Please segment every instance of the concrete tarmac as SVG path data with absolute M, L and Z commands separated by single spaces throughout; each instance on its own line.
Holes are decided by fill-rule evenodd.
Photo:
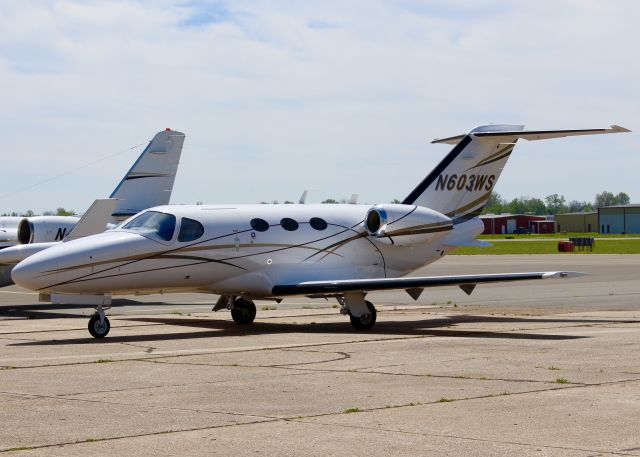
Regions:
M 35 303 L 36 296 L 13 286 L 0 293 L 0 453 L 23 456 L 164 455 L 417 455 L 514 455 L 549 456 L 640 455 L 640 255 L 573 255 L 535 256 L 449 256 L 416 274 L 455 274 L 486 272 L 574 270 L 590 273 L 581 278 L 479 286 L 470 297 L 453 287 L 426 290 L 416 303 L 403 291 L 369 294 L 379 311 L 375 329 L 357 333 L 329 302 L 301 298 L 259 303 L 256 323 L 245 327 L 235 326 L 228 312 L 211 313 L 211 305 L 217 297 L 193 294 L 123 298 L 110 312 L 112 331 L 104 341 L 93 340 L 86 331 L 88 308 L 61 309 Z

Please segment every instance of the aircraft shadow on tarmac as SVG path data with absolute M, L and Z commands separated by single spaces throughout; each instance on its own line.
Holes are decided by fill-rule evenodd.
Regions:
M 0 318 L 22 318 L 39 319 L 62 318 L 85 317 L 92 314 L 94 310 L 83 306 L 65 305 L 45 303 L 40 303 L 36 304 L 27 304 L 6 306 L 0 306 Z M 125 308 L 123 307 L 134 305 L 139 308 L 150 307 L 158 307 L 163 306 L 169 309 L 173 305 L 161 302 L 140 302 L 122 299 L 120 300 L 115 300 L 110 309 Z M 142 308 L 141 313 L 145 313 Z
M 332 334 L 350 334 L 354 336 L 378 335 L 447 337 L 464 338 L 524 339 L 529 340 L 557 341 L 587 338 L 587 336 L 516 332 L 507 329 L 500 331 L 454 329 L 455 325 L 466 323 L 491 323 L 584 324 L 588 325 L 599 324 L 639 322 L 596 319 L 583 319 L 552 318 L 534 319 L 523 317 L 514 317 L 463 315 L 452 315 L 445 318 L 394 321 L 386 319 L 379 321 L 373 329 L 364 332 L 354 330 L 348 322 L 310 323 L 271 322 L 259 319 L 249 326 L 239 326 L 229 319 L 202 319 L 167 317 L 121 317 L 112 321 L 112 335 L 102 340 L 97 340 L 91 337 L 23 342 L 13 344 L 9 346 L 51 346 L 60 345 L 125 343 L 180 340 L 250 335 L 284 334 L 291 333 Z M 113 335 L 118 332 L 118 321 L 137 322 L 141 324 L 121 326 L 131 332 L 138 328 L 147 328 L 151 325 L 164 325 L 202 329 L 187 332 L 129 335 Z M 305 320 L 311 316 L 304 316 Z

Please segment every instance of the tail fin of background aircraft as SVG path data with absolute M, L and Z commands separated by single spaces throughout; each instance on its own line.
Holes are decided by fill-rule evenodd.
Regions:
M 145 209 L 150 207 L 168 204 L 171 194 L 185 137 L 184 133 L 167 129 L 156 134 L 128 172 L 112 193 L 110 198 L 117 198 L 118 202 L 111 217 L 111 222 L 119 222 Z
M 117 204 L 117 199 L 97 199 L 84 214 L 78 222 L 67 235 L 63 241 L 67 241 L 84 237 L 104 232 L 108 222 L 109 217 Z
M 431 208 L 452 218 L 455 224 L 463 222 L 479 215 L 487 201 L 518 139 L 537 140 L 570 136 L 628 132 L 625 128 L 614 125 L 607 129 L 536 131 L 525 131 L 522 125 L 488 125 L 475 128 L 470 133 L 433 141 L 433 143 L 447 143 L 456 145 L 436 167 L 404 200 L 403 204 L 413 204 Z

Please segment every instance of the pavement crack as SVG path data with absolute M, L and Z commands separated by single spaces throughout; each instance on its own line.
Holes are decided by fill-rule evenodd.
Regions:
M 133 407 L 137 408 L 163 410 L 194 413 L 204 413 L 240 417 L 245 417 L 267 419 L 282 419 L 281 417 L 269 416 L 254 414 L 212 410 L 208 409 L 171 407 L 167 406 L 146 404 L 141 404 L 129 402 L 109 401 L 93 399 L 77 398 L 66 397 L 54 395 L 30 394 L 6 392 L 0 392 L 2 394 L 25 398 L 38 399 L 44 399 L 75 402 Z
M 72 441 L 41 445 L 27 446 L 23 446 L 16 448 L 10 448 L 0 449 L 0 453 L 15 452 L 21 450 L 29 450 L 46 449 L 76 445 L 111 441 L 152 436 L 157 436 L 180 433 L 219 429 L 248 425 L 253 425 L 257 424 L 282 421 L 282 418 L 268 418 L 263 420 L 257 420 L 248 422 L 227 424 L 187 428 L 175 430 L 167 430 L 145 433 L 122 435 L 113 437 Z
M 125 346 L 136 347 L 134 348 L 144 349 L 145 353 L 147 353 L 149 354 L 158 348 L 156 348 L 151 346 L 137 345 L 132 343 L 122 342 L 121 344 Z
M 415 432 L 406 430 L 382 427 L 374 427 L 350 424 L 348 428 L 379 432 L 398 433 L 408 435 L 461 440 L 468 441 L 528 447 L 542 448 L 565 451 L 572 451 L 623 456 L 636 456 L 639 455 L 635 453 L 631 454 L 624 450 L 618 451 L 597 450 L 567 446 L 563 446 L 513 441 L 489 439 L 460 435 L 442 433 Z M 310 422 L 300 418 L 292 418 L 285 421 L 303 423 L 309 425 L 319 425 L 331 427 L 343 427 L 343 425 L 322 422 L 318 421 Z
M 351 358 L 351 354 L 341 351 L 315 351 L 299 349 L 286 349 L 282 351 L 289 352 L 318 353 L 321 354 L 336 354 L 338 357 L 320 361 L 301 362 L 286 364 L 282 364 L 264 365 L 262 366 L 273 368 L 287 367 L 291 366 L 308 365 L 312 365 L 333 362 L 341 361 L 346 360 Z
M 409 336 L 391 337 L 385 337 L 358 339 L 339 341 L 329 341 L 314 343 L 303 343 L 284 345 L 238 348 L 231 348 L 220 350 L 197 350 L 175 351 L 175 353 L 169 353 L 155 352 L 148 357 L 141 358 L 141 354 L 133 354 L 129 356 L 124 355 L 120 358 L 112 360 L 112 363 L 135 361 L 145 361 L 178 358 L 188 356 L 199 356 L 220 354 L 243 353 L 247 353 L 278 349 L 282 350 L 289 349 L 337 346 L 355 344 L 382 343 L 396 341 L 418 340 L 423 339 L 432 338 L 434 335 L 407 335 Z M 17 369 L 34 369 L 38 368 L 82 365 L 95 363 L 95 359 L 85 361 L 43 364 L 24 366 L 13 366 Z

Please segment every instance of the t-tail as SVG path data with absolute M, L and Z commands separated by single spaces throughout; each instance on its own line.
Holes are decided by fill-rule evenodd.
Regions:
M 118 200 L 111 218 L 111 222 L 119 222 L 147 208 L 168 204 L 170 199 L 185 137 L 184 133 L 167 129 L 156 134 L 128 172 L 112 193 L 110 197 Z
M 614 125 L 609 128 L 601 129 L 526 131 L 522 125 L 486 125 L 475 128 L 467 134 L 436 140 L 432 143 L 446 143 L 455 145 L 449 153 L 413 191 L 404 199 L 403 203 L 417 205 L 433 209 L 451 218 L 455 225 L 465 222 L 480 215 L 494 188 L 515 146 L 518 139 L 535 140 L 573 136 L 628 132 L 625 128 Z

